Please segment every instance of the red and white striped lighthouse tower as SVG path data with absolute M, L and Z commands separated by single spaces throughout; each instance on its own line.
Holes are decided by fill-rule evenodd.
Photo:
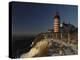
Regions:
M 60 19 L 59 12 L 56 12 L 56 15 L 54 17 L 54 22 L 53 27 L 53 31 L 57 33 L 58 31 L 59 33 L 60 23 Z

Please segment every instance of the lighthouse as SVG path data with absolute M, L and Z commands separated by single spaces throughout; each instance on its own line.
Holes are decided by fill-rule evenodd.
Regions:
M 60 26 L 60 19 L 59 12 L 56 12 L 56 15 L 54 17 L 53 27 L 53 31 L 57 33 L 58 31 L 59 33 L 60 28 L 59 30 Z

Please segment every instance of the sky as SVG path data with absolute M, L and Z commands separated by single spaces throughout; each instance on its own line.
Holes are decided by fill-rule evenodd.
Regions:
M 60 17 L 60 21 L 64 21 L 63 20 L 67 23 L 69 23 L 69 22 L 75 26 L 78 27 L 77 24 L 78 26 L 78 7 L 74 5 L 61 5 L 57 4 L 59 5 L 53 4 L 42 4 L 38 3 L 40 4 L 36 3 L 25 3 L 17 2 L 13 2 L 12 5 L 12 33 L 17 34 L 21 33 L 22 34 L 32 35 L 37 34 L 41 32 L 46 32 L 49 30 L 47 29 L 52 29 L 53 27 L 53 21 L 54 19 L 53 18 L 56 14 L 56 12 L 59 12 Z

